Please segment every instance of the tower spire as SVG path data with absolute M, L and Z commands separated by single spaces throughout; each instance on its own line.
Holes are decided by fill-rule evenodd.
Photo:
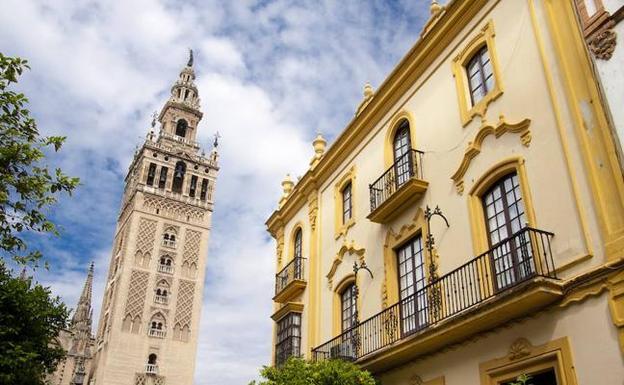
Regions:
M 193 50 L 191 49 L 189 49 L 189 59 L 187 65 L 189 67 L 193 67 Z
M 91 308 L 92 291 L 94 268 L 94 262 L 91 262 L 88 272 L 86 280 L 73 317 L 71 323 L 72 328 L 81 329 L 85 331 L 91 332 L 91 317 L 92 315 Z

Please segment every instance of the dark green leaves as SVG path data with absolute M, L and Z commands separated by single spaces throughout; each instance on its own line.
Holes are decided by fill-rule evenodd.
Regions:
M 58 153 L 67 137 L 59 136 L 41 137 L 35 122 L 26 106 L 29 100 L 22 94 L 11 90 L 11 85 L 17 82 L 24 69 L 28 68 L 27 61 L 20 58 L 7 57 L 0 53 L 0 250 L 3 250 L 3 257 L 10 257 L 19 263 L 36 265 L 42 255 L 38 251 L 29 250 L 23 238 L 24 232 L 37 232 L 57 234 L 57 228 L 45 215 L 46 209 L 57 201 L 58 193 L 71 193 L 79 183 L 79 179 L 65 175 L 61 169 L 50 170 L 45 163 L 46 149 L 52 149 Z

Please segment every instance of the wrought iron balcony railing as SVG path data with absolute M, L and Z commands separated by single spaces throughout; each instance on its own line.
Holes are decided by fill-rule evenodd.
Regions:
M 276 274 L 275 291 L 276 296 L 282 292 L 290 284 L 295 281 L 304 281 L 304 266 L 305 258 L 296 257 L 283 268 L 280 272 Z
M 348 330 L 312 351 L 314 360 L 337 358 L 349 360 L 357 360 L 408 337 L 413 334 L 434 327 L 441 321 L 460 315 L 489 299 L 532 278 L 538 277 L 557 278 L 550 243 L 553 233 L 527 227 L 495 245 L 491 249 L 419 290 Z
M 300 357 L 301 355 L 300 351 L 301 343 L 301 337 L 295 336 L 291 336 L 276 345 L 275 355 L 275 365 L 279 366 L 287 361 L 291 357 Z
M 418 150 L 411 149 L 405 154 L 398 158 L 392 166 L 380 177 L 373 183 L 369 186 L 370 194 L 371 213 L 379 207 L 401 187 L 407 182 L 412 179 L 416 179 L 423 180 L 422 162 L 423 152 Z

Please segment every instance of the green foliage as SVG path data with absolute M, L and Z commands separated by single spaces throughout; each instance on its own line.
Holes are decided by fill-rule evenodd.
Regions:
M 352 363 L 340 360 L 329 360 L 314 362 L 310 362 L 297 358 L 292 358 L 279 367 L 264 367 L 261 371 L 261 375 L 264 380 L 258 383 L 254 381 L 249 385 L 376 385 L 376 381 L 369 372 L 361 370 L 358 366 Z
M 522 374 L 517 377 L 515 382 L 512 382 L 507 385 L 531 385 L 527 382 L 532 378 L 530 375 L 524 374 Z
M 44 384 L 44 374 L 53 372 L 58 362 L 64 357 L 65 353 L 63 349 L 55 343 L 60 330 L 65 326 L 69 315 L 68 310 L 58 297 L 52 297 L 49 289 L 28 280 L 13 277 L 1 261 L 0 264 L 0 384 L 27 385 L 37 385 Z
M 50 205 L 56 202 L 59 193 L 71 193 L 79 183 L 78 178 L 68 177 L 58 168 L 51 170 L 44 163 L 46 149 L 60 150 L 66 138 L 59 136 L 44 137 L 40 135 L 35 121 L 30 115 L 30 111 L 26 108 L 28 101 L 24 94 L 13 91 L 10 86 L 16 83 L 19 77 L 28 66 L 27 61 L 20 58 L 7 57 L 0 53 L 0 250 L 19 263 L 36 265 L 41 257 L 40 251 L 29 251 L 23 237 L 23 232 L 27 231 L 57 233 L 57 227 L 46 218 L 45 211 Z

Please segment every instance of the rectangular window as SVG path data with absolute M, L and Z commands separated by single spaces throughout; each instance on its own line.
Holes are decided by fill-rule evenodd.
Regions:
M 300 357 L 301 331 L 301 314 L 297 313 L 291 313 L 286 316 L 277 322 L 277 327 L 276 354 L 275 361 L 276 365 L 280 365 L 287 361 L 289 357 Z
M 355 285 L 351 284 L 342 292 L 341 297 L 341 314 L 342 330 L 343 332 L 355 326 L 356 316 L 356 306 L 355 289 Z
M 146 184 L 150 186 L 152 186 L 154 182 L 156 171 L 156 164 L 152 163 L 150 163 L 148 171 L 147 179 Z
M 197 176 L 193 175 L 192 174 L 191 181 L 189 191 L 189 196 L 191 197 L 195 197 L 197 184 L 198 179 Z
M 516 234 L 526 226 L 526 219 L 523 200 L 517 174 L 515 172 L 501 178 L 483 195 L 482 200 L 491 250 L 490 255 L 497 290 L 501 290 L 535 273 L 535 269 L 530 242 L 530 237 L 528 233 Z
M 168 168 L 163 166 L 161 169 L 159 180 L 158 187 L 164 189 L 166 185 L 167 178 Z
M 352 217 L 352 185 L 350 181 L 342 190 L 342 208 L 343 224 L 346 224 Z
M 492 65 L 489 56 L 487 46 L 484 46 L 470 59 L 466 67 L 467 74 L 472 103 L 473 106 L 479 102 L 490 91 L 494 88 L 494 77 Z
M 534 373 L 525 373 L 530 378 L 527 384 L 536 385 L 555 385 L 559 384 L 555 371 L 553 367 Z M 508 381 L 503 382 L 502 385 L 511 385 L 518 384 L 517 377 Z
M 427 325 L 428 308 L 427 293 L 423 289 L 426 285 L 425 267 L 422 240 L 422 236 L 418 235 L 410 240 L 404 245 L 397 250 L 399 282 L 399 286 L 401 306 L 402 333 L 407 334 L 419 330 Z
M 202 181 L 200 193 L 200 199 L 205 202 L 206 198 L 208 184 L 208 180 L 207 179 L 203 179 Z

